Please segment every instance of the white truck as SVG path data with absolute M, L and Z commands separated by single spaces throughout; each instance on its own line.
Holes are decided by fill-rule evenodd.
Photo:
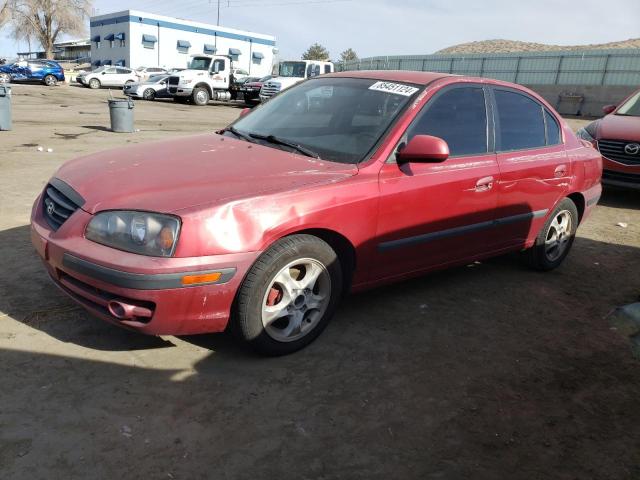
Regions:
M 234 99 L 234 93 L 230 89 L 234 83 L 232 57 L 221 55 L 213 55 L 199 54 L 193 55 L 187 68 L 170 76 L 168 80 L 168 92 L 176 102 L 183 103 L 190 101 L 194 104 L 200 106 L 207 105 L 210 100 L 226 101 Z
M 276 94 L 306 79 L 323 74 L 335 72 L 333 63 L 325 61 L 307 60 L 301 60 L 299 61 L 288 61 L 280 62 L 277 76 L 264 83 L 260 91 L 260 99 L 263 103 Z

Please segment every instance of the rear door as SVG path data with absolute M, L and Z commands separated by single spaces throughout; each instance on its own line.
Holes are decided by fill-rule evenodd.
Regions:
M 567 157 L 558 120 L 546 107 L 533 97 L 519 90 L 502 87 L 492 87 L 495 108 L 497 157 L 501 178 L 498 184 L 498 206 L 505 214 L 496 231 L 501 246 L 523 245 L 529 235 L 539 230 L 550 210 L 558 200 L 565 197 L 572 173 L 571 163 Z
M 480 85 L 466 83 L 447 87 L 435 94 L 423 108 L 409 127 L 401 143 L 408 141 L 416 135 L 431 135 L 447 140 L 451 156 L 442 163 L 415 163 L 398 165 L 393 157 L 382 167 L 379 180 L 380 206 L 377 242 L 377 259 L 372 268 L 373 279 L 391 277 L 442 265 L 492 250 L 492 223 L 496 217 L 497 195 L 494 186 L 500 177 L 493 144 L 493 130 L 488 90 Z

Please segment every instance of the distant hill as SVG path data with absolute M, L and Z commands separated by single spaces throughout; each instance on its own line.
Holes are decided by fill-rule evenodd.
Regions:
M 604 49 L 619 49 L 636 48 L 640 49 L 640 38 L 626 40 L 601 44 L 569 46 L 555 45 L 499 39 L 472 42 L 455 45 L 435 52 L 435 54 L 476 54 L 497 53 L 520 52 L 554 51 L 579 50 Z

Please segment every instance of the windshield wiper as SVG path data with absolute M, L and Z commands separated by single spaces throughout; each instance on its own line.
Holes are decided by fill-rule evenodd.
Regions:
M 241 132 L 234 127 L 233 126 L 229 126 L 217 132 L 218 133 L 220 133 L 229 132 L 246 141 L 251 143 L 255 143 L 252 138 L 248 135 Z
M 307 148 L 300 145 L 277 137 L 273 135 L 263 135 L 254 133 L 250 133 L 249 136 L 252 138 L 265 141 L 269 143 L 281 145 L 289 147 L 305 155 L 313 158 L 320 159 L 320 155 L 317 153 Z

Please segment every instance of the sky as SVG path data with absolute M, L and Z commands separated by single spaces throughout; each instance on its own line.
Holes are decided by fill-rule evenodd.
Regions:
M 313 42 L 319 42 L 328 49 L 334 60 L 344 49 L 353 48 L 360 57 L 383 55 L 428 54 L 459 43 L 497 38 L 564 45 L 610 42 L 640 37 L 640 0 L 493 0 L 239 0 L 220 0 L 220 24 L 229 27 L 275 35 L 281 58 L 298 58 Z M 131 9 L 216 24 L 217 0 L 93 0 L 93 9 L 97 15 Z M 0 57 L 13 57 L 18 50 L 26 50 L 26 44 L 17 44 L 9 36 L 9 28 L 0 29 Z

